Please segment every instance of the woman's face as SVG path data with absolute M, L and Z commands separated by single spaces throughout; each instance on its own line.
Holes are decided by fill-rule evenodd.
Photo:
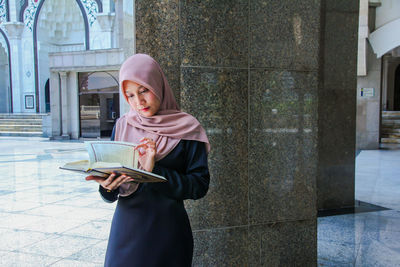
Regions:
M 123 85 L 124 87 L 125 93 L 127 97 L 129 105 L 137 112 L 141 115 L 145 117 L 151 117 L 157 113 L 160 107 L 160 101 L 156 95 L 150 90 L 137 83 L 130 81 L 125 81 Z

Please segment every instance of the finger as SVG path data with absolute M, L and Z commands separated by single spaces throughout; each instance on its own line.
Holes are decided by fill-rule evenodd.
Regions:
M 140 144 L 135 147 L 135 150 L 137 150 L 141 148 L 147 148 L 148 145 L 144 143 L 142 144 Z
M 94 181 L 100 184 L 106 179 L 104 177 L 96 176 L 88 176 L 84 178 L 86 179 L 84 180 L 90 181 Z
M 117 175 L 114 173 L 113 173 L 109 175 L 108 178 L 102 181 L 101 184 L 103 187 L 108 189 L 109 185 L 110 186 Z
M 117 187 L 121 186 L 122 184 L 128 182 L 132 180 L 132 178 L 127 176 L 128 177 L 126 177 L 119 182 L 116 186 Z
M 154 141 L 152 139 L 147 137 L 144 137 L 142 138 L 138 141 L 142 142 L 146 140 L 147 141 Z
M 123 180 L 126 176 L 124 175 L 119 176 L 118 178 L 114 179 L 114 181 L 107 187 L 112 188 L 112 190 L 118 187 L 118 185 L 122 179 Z

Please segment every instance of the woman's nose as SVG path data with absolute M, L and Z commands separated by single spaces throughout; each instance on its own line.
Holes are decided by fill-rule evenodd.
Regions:
M 144 97 L 139 95 L 137 98 L 137 103 L 140 104 L 141 104 L 145 102 Z

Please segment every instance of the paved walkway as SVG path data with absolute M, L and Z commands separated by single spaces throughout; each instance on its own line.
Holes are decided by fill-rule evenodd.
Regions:
M 0 208 L 0 266 L 69 266 L 103 266 L 104 257 L 112 215 L 115 205 L 103 202 L 98 194 L 96 184 L 84 181 L 83 176 L 58 169 L 63 163 L 88 158 L 82 142 L 51 142 L 43 138 L 0 137 L 0 200 L 2 204 Z M 400 266 L 400 150 L 377 150 L 375 151 L 363 151 L 357 156 L 356 198 L 364 202 L 385 207 L 391 209 L 371 212 L 362 212 L 346 215 L 322 217 L 318 219 L 318 266 Z
M 0 137 L 0 171 L 2 179 L 0 181 L 0 234 L 1 238 L 0 247 L 0 266 L 75 266 L 79 267 L 94 266 L 103 266 L 110 224 L 115 204 L 108 204 L 102 201 L 97 191 L 98 187 L 95 183 L 86 182 L 80 174 L 73 174 L 57 168 L 67 162 L 87 158 L 87 154 L 84 150 L 83 144 L 78 142 L 50 142 L 43 138 L 22 138 Z

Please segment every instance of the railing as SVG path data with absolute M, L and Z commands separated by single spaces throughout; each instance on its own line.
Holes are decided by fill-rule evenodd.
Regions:
M 85 50 L 85 46 L 84 43 L 80 43 L 78 44 L 58 45 L 53 45 L 49 46 L 49 53 L 70 52 L 79 51 L 81 51 Z

